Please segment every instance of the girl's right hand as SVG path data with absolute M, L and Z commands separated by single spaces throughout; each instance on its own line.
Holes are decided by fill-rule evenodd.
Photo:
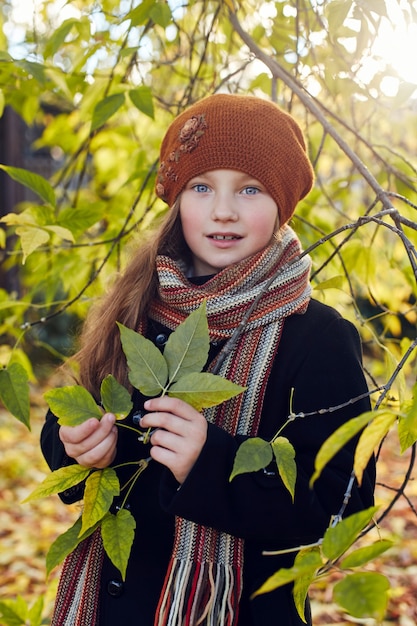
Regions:
M 117 441 L 117 428 L 115 425 L 116 418 L 112 413 L 107 413 L 99 420 L 92 418 L 77 426 L 72 427 L 68 426 L 61 426 L 59 432 L 59 436 L 64 446 L 66 454 L 77 461 L 77 463 L 86 467 L 93 467 L 98 469 L 102 469 L 109 466 L 115 458 Z

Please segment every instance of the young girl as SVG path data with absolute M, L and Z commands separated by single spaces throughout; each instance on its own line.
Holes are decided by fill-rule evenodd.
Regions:
M 60 427 L 49 412 L 42 434 L 42 450 L 52 470 L 73 462 L 96 469 L 149 457 L 153 459 L 130 493 L 129 507 L 136 520 L 136 533 L 125 582 L 106 556 L 83 585 L 77 616 L 64 600 L 57 605 L 53 623 L 58 626 L 183 625 L 294 626 L 304 624 L 295 608 L 290 585 L 251 599 L 251 595 L 278 569 L 292 566 L 294 552 L 269 557 L 263 553 L 317 542 L 340 509 L 352 470 L 355 441 L 334 457 L 312 489 L 309 485 L 318 448 L 341 423 L 369 409 L 358 335 L 354 327 L 333 309 L 312 299 L 309 283 L 310 262 L 307 256 L 300 258 L 300 243 L 288 223 L 297 204 L 312 189 L 313 173 L 301 130 L 292 117 L 270 102 L 250 96 L 216 95 L 203 99 L 178 116 L 169 127 L 162 144 L 155 192 L 171 207 L 164 222 L 151 241 L 142 247 L 110 292 L 86 322 L 77 359 L 80 366 L 80 382 L 97 396 L 102 378 L 111 373 L 128 386 L 127 369 L 116 321 L 139 331 L 163 350 L 169 334 L 196 308 L 206 300 L 211 345 L 206 370 L 214 369 L 232 334 L 254 299 L 263 293 L 236 345 L 216 372 L 248 389 L 243 394 L 201 414 L 183 401 L 170 397 L 146 398 L 133 389 L 134 410 L 125 423 L 153 430 L 149 445 L 140 445 L 131 430 L 116 427 L 112 413 L 75 427 Z M 291 413 L 307 415 L 291 422 L 283 432 L 296 450 L 297 478 L 294 503 L 274 465 L 229 480 L 238 446 L 250 436 L 271 440 Z M 360 488 L 355 484 L 347 509 L 347 515 L 373 504 L 374 466 L 370 463 Z M 63 502 L 74 502 L 83 496 L 78 486 L 62 494 Z M 120 470 L 121 484 L 130 477 Z M 276 276 L 264 293 L 267 281 Z

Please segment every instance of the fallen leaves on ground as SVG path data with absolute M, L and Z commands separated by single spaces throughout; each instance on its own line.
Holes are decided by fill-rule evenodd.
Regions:
M 31 433 L 4 410 L 0 410 L 0 599 L 13 598 L 20 595 L 31 605 L 41 594 L 45 599 L 45 617 L 50 615 L 57 583 L 59 568 L 52 573 L 50 580 L 46 582 L 45 565 L 45 556 L 53 540 L 70 526 L 80 514 L 78 505 L 66 506 L 55 496 L 22 505 L 22 500 L 29 495 L 49 471 L 40 451 L 39 436 L 44 419 L 45 404 L 40 394 L 37 401 L 34 397 L 31 418 Z M 380 525 L 380 536 L 395 540 L 395 545 L 388 553 L 367 567 L 381 572 L 389 578 L 391 585 L 391 594 L 388 612 L 382 626 L 417 626 L 417 482 L 412 476 L 407 486 L 405 495 L 400 498 L 389 515 Z M 409 463 L 409 453 L 399 456 L 399 445 L 394 431 L 384 444 L 378 464 L 378 485 L 376 493 L 376 499 L 382 510 L 387 506 L 404 479 Z M 315 626 L 350 626 L 354 624 L 375 626 L 374 620 L 357 620 L 344 614 L 332 601 L 332 585 L 341 575 L 336 572 L 311 588 L 312 606 Z M 377 538 L 377 531 L 373 530 L 369 539 Z M 361 541 L 366 544 L 367 536 Z

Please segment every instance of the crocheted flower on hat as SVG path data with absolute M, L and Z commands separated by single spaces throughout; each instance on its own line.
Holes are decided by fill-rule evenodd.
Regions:
M 191 153 L 197 146 L 207 127 L 204 114 L 193 116 L 185 122 L 179 132 L 178 138 L 180 144 L 177 149 L 171 151 L 166 162 L 162 161 L 159 168 L 158 175 L 158 181 L 156 187 L 157 194 L 163 199 L 165 195 L 165 188 L 164 183 L 169 181 L 176 182 L 178 177 L 172 164 L 178 164 L 182 153 Z
M 181 152 L 192 152 L 197 146 L 202 136 L 207 128 L 207 125 L 204 114 L 194 116 L 187 120 L 181 129 L 179 135 L 179 139 L 181 144 L 180 149 Z

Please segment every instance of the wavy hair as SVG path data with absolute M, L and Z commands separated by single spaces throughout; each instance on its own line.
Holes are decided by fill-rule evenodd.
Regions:
M 122 275 L 118 277 L 107 294 L 92 307 L 84 323 L 79 339 L 79 351 L 72 357 L 79 365 L 79 382 L 98 399 L 101 382 L 108 374 L 112 374 L 122 384 L 130 388 L 128 380 L 126 360 L 121 346 L 120 335 L 116 321 L 136 331 L 141 320 L 146 316 L 152 301 L 158 297 L 158 280 L 156 270 L 156 256 L 165 255 L 189 262 L 190 252 L 183 236 L 179 212 L 178 200 L 169 211 L 157 230 L 141 243 Z

